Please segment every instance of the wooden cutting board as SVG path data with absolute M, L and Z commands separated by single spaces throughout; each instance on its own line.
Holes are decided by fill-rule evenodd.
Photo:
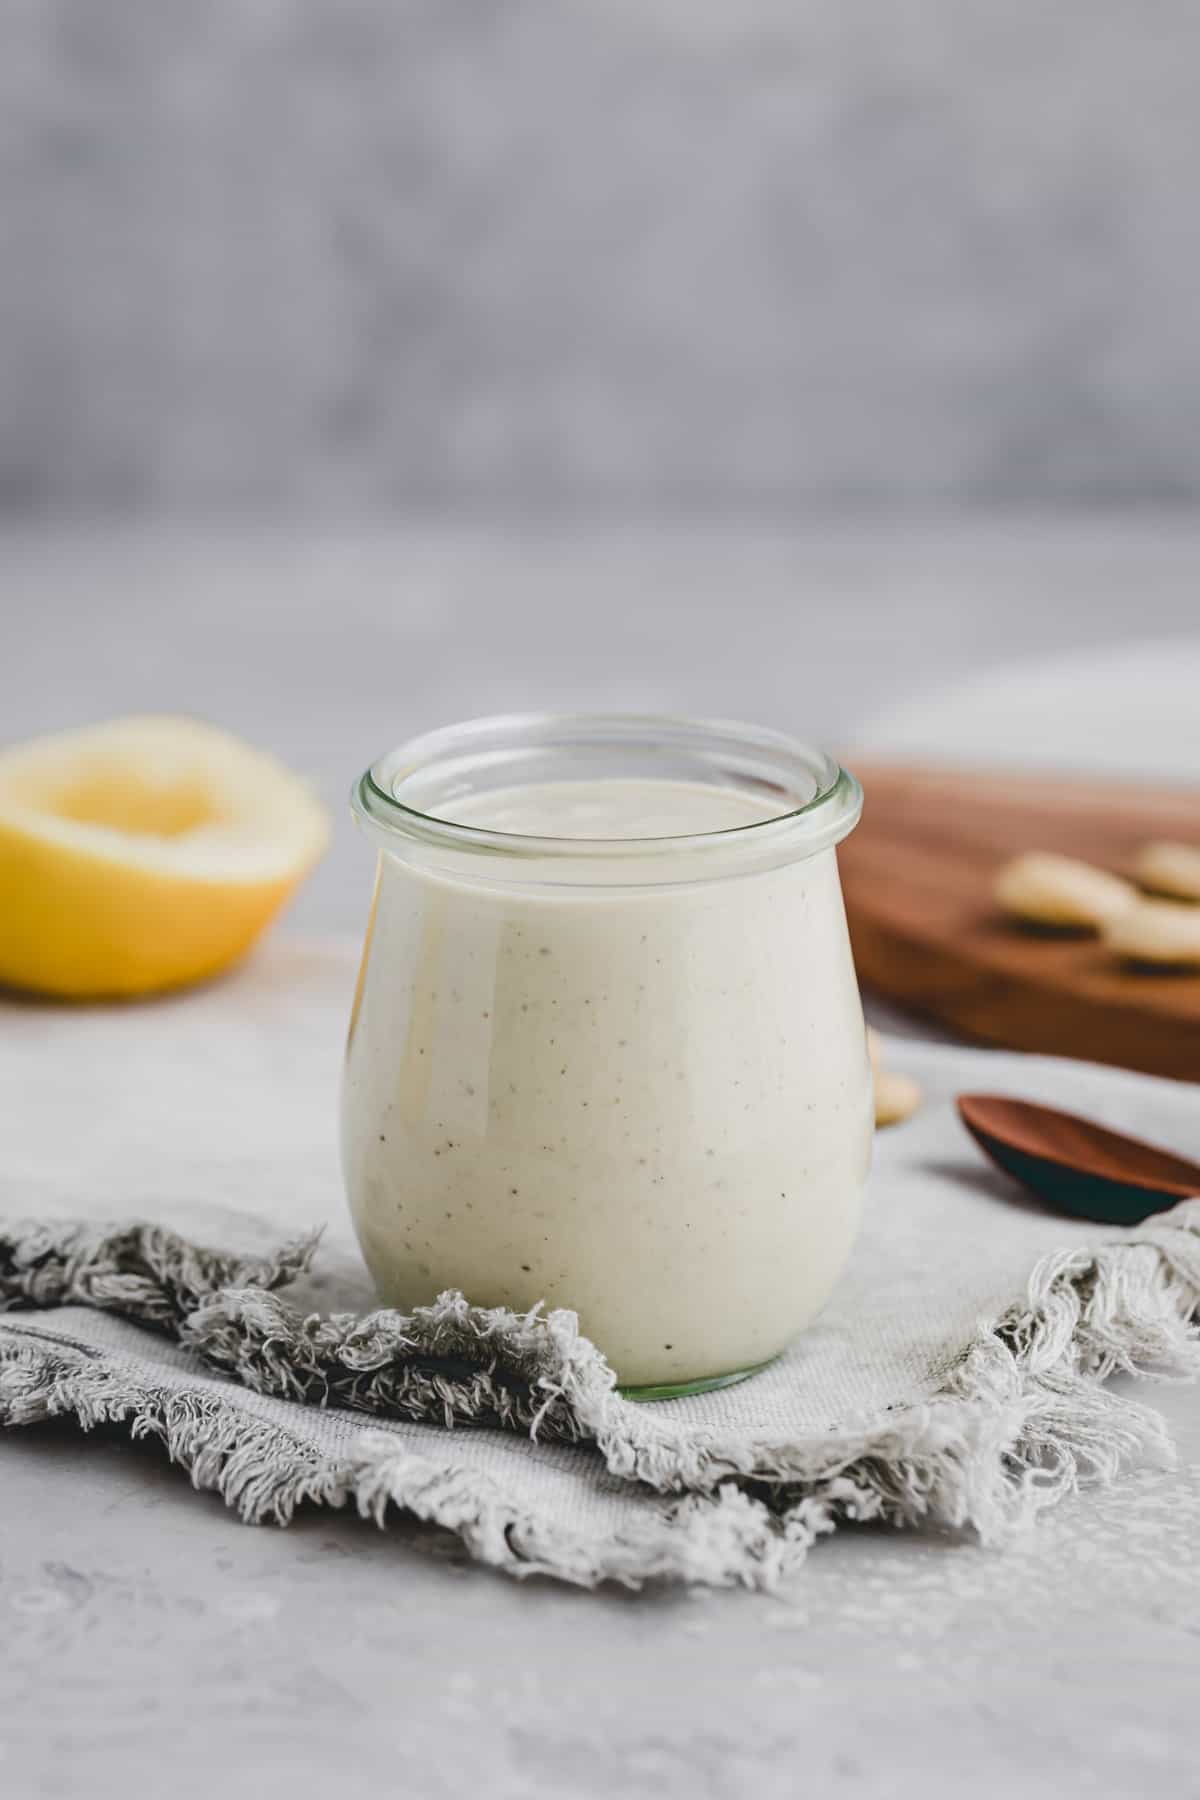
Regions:
M 1200 973 L 1130 971 L 1115 961 L 1094 938 L 1045 935 L 1009 923 L 991 901 L 991 885 L 1002 862 L 1025 849 L 1055 850 L 1125 873 L 1138 846 L 1155 837 L 1200 844 L 1200 791 L 1026 774 L 989 774 L 895 765 L 864 766 L 851 759 L 867 795 L 862 822 L 838 851 L 856 960 L 863 986 L 977 1039 L 1013 1048 L 1085 1058 L 1200 1081 Z

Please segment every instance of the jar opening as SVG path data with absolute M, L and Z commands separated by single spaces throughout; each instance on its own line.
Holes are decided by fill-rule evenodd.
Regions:
M 712 861 L 785 861 L 808 855 L 840 841 L 858 820 L 862 793 L 853 777 L 826 754 L 772 730 L 729 722 L 662 716 L 529 714 L 482 719 L 429 732 L 377 760 L 358 781 L 351 800 L 362 824 L 386 852 L 401 856 L 438 851 L 460 858 L 550 859 L 566 878 L 566 865 L 601 865 L 637 860 L 637 880 L 656 880 L 653 864 L 687 860 L 690 880 Z M 506 790 L 624 781 L 675 783 L 734 792 L 753 803 L 748 816 L 716 829 L 613 835 L 498 829 L 486 822 L 488 796 Z

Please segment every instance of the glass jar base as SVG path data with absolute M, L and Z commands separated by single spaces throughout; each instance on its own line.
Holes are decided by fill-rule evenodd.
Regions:
M 688 1397 L 703 1394 L 732 1386 L 746 1380 L 770 1366 L 777 1358 L 771 1357 L 758 1364 L 738 1370 L 676 1383 L 659 1383 L 640 1385 L 618 1385 L 618 1391 L 622 1398 L 639 1403 Z

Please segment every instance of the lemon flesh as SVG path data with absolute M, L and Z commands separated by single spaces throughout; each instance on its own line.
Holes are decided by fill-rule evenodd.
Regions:
M 215 727 L 183 717 L 136 717 L 33 740 L 0 753 L 0 984 L 70 998 L 131 996 L 181 986 L 218 972 L 245 953 L 321 853 L 329 837 L 327 815 L 302 782 L 276 761 Z

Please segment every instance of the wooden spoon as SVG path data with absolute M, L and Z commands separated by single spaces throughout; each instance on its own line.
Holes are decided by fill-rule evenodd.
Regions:
M 1187 1198 L 1200 1196 L 1200 1165 L 1140 1140 L 1104 1128 L 1084 1118 L 1035 1103 L 998 1095 L 964 1094 L 957 1097 L 957 1109 L 967 1129 L 988 1156 L 1015 1179 L 1057 1209 L 1091 1220 L 1118 1225 L 1132 1225 Z

